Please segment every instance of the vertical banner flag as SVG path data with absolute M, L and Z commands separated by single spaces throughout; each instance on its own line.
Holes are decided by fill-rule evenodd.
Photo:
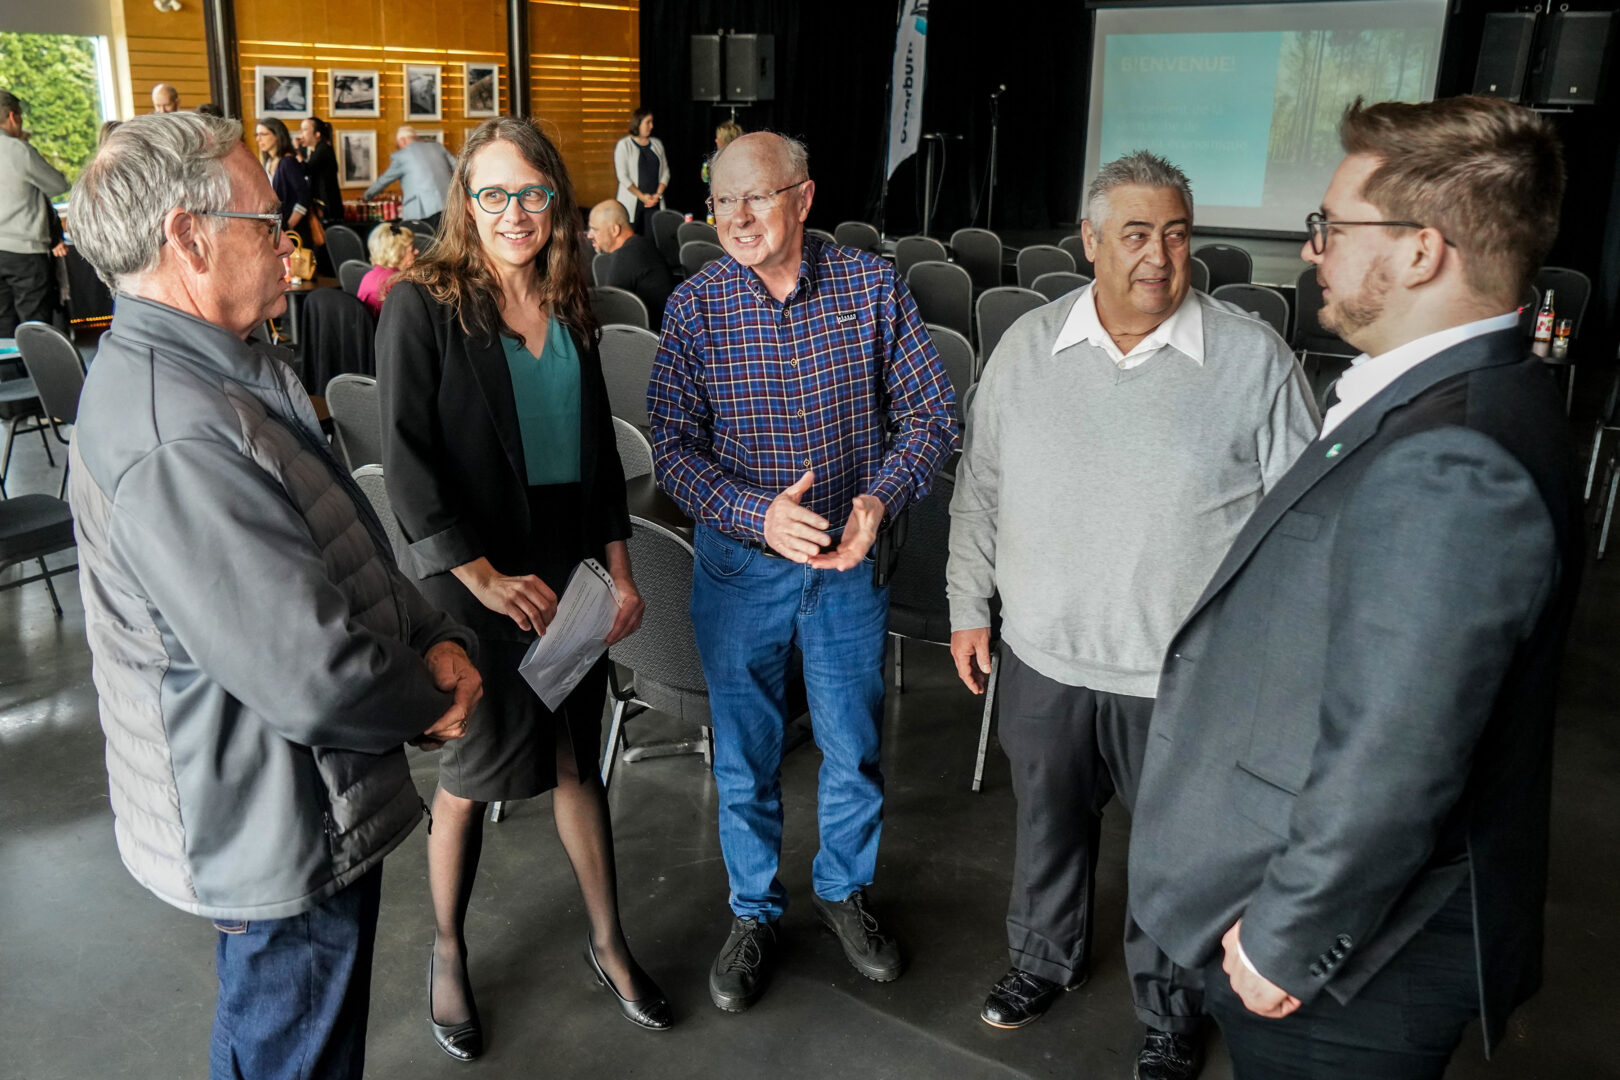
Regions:
M 903 13 L 897 32 L 891 84 L 891 111 L 887 151 L 886 179 L 906 159 L 915 153 L 922 135 L 921 121 L 925 66 L 928 0 L 904 0 Z

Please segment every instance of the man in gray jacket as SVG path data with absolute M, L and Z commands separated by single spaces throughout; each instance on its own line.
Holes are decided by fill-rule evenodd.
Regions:
M 372 198 L 397 180 L 402 192 L 401 210 L 405 219 L 425 221 L 436 229 L 442 216 L 455 165 L 455 158 L 443 145 L 435 141 L 419 139 L 413 126 L 403 124 L 396 132 L 396 150 L 391 156 L 387 168 L 364 193 L 366 199 Z
M 12 337 L 19 322 L 49 319 L 52 308 L 51 290 L 57 287 L 50 256 L 52 249 L 50 226 L 52 212 L 50 199 L 69 189 L 68 180 L 27 143 L 22 128 L 23 103 L 9 92 L 0 89 L 0 337 Z
M 1088 974 L 1101 810 L 1113 794 L 1131 808 L 1165 646 L 1252 510 L 1315 435 L 1319 417 L 1288 346 L 1267 324 L 1189 289 L 1192 194 L 1185 174 L 1162 158 L 1140 151 L 1104 166 L 1090 188 L 1082 235 L 1096 270 L 1095 283 L 1023 317 L 1000 339 L 975 396 L 953 501 L 948 578 L 954 659 L 963 682 L 979 694 L 990 670 L 990 600 L 998 592 L 1003 604 L 1000 740 L 1009 757 L 1019 807 L 1015 878 L 1007 921 L 1012 967 L 990 992 L 981 1017 L 995 1027 L 1018 1027 L 1040 1016 L 1063 989 L 1077 987 Z M 1135 1067 L 1139 1080 L 1186 1080 L 1200 1070 L 1201 979 L 1171 963 L 1128 917 L 1125 949 L 1138 1015 L 1149 1028 Z
M 465 650 L 472 636 L 425 602 L 393 562 L 385 532 L 361 493 L 330 455 L 308 399 L 273 350 L 245 342 L 250 329 L 284 308 L 281 258 L 291 249 L 281 231 L 278 201 L 233 121 L 177 112 L 136 118 L 117 129 L 86 169 L 73 195 L 75 240 L 117 297 L 117 313 L 83 389 L 69 461 L 82 584 L 120 854 L 131 873 L 162 900 L 215 921 L 220 988 L 211 1055 L 212 1077 L 360 1077 L 383 857 L 408 835 L 423 813 L 401 744 L 459 738 L 481 690 Z

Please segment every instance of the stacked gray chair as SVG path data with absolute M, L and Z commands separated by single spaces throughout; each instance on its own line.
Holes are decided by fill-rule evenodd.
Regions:
M 966 336 L 947 326 L 930 323 L 927 328 L 934 346 L 949 377 L 953 390 L 959 402 L 974 382 L 976 362 L 973 346 Z
M 1016 258 L 1017 282 L 1020 287 L 1033 288 L 1035 280 L 1045 274 L 1055 272 L 1077 272 L 1075 261 L 1071 255 L 1058 246 L 1045 244 L 1035 244 L 1022 248 Z
M 332 225 L 326 227 L 326 245 L 331 264 L 340 267 L 344 262 L 355 260 L 369 264 L 366 246 L 359 234 L 347 225 Z
M 813 235 L 821 239 L 826 243 L 836 243 L 836 237 L 831 233 L 819 228 L 805 228 L 806 235 Z
M 376 378 L 355 374 L 339 374 L 327 383 L 324 396 L 334 427 L 336 452 L 339 460 L 351 473 L 362 466 L 382 463 L 382 439 L 380 401 Z
M 1200 292 L 1208 293 L 1210 288 L 1210 271 L 1208 265 L 1196 256 L 1191 256 L 1188 261 L 1188 267 L 1191 278 L 1191 288 Z
M 694 220 L 681 222 L 676 231 L 677 246 L 684 246 L 687 242 L 700 241 L 714 244 L 718 244 L 718 236 L 716 228 L 704 222 Z
M 1056 300 L 1089 284 L 1092 279 L 1083 273 L 1058 271 L 1045 273 L 1034 279 L 1030 286 L 1035 291 L 1040 293 L 1049 300 Z
M 987 290 L 979 295 L 975 306 L 979 335 L 979 372 L 983 371 L 1003 334 L 1022 315 L 1045 305 L 1048 301 L 1045 296 L 1030 289 L 1005 286 Z
M 1204 245 L 1192 254 L 1209 268 L 1209 292 L 1230 284 L 1247 284 L 1253 281 L 1253 262 L 1250 253 L 1245 249 L 1231 245 L 1215 243 Z
M 1245 283 L 1219 285 L 1210 295 L 1214 298 L 1231 304 L 1262 319 L 1271 325 L 1284 340 L 1288 340 L 1289 304 L 1283 294 L 1267 286 Z
M 644 302 L 634 293 L 621 288 L 609 286 L 592 286 L 589 291 L 592 311 L 601 325 L 626 325 L 650 330 L 650 319 Z
M 680 225 L 684 223 L 683 214 L 669 209 L 659 209 L 652 212 L 648 228 L 650 237 L 658 251 L 672 270 L 680 267 L 679 244 L 677 236 Z
M 684 243 L 680 246 L 679 262 L 686 276 L 693 276 L 709 263 L 725 256 L 725 251 L 719 244 L 706 241 L 697 240 Z
M 1070 254 L 1075 261 L 1077 271 L 1089 277 L 1095 278 L 1095 268 L 1091 261 L 1085 254 L 1083 238 L 1077 234 L 1064 237 L 1059 242 L 1059 246 Z
M 610 647 L 610 658 L 631 672 L 631 684 L 621 687 L 615 670 L 610 677 L 614 708 L 601 767 L 603 785 L 610 784 L 621 744 L 625 745 L 624 760 L 692 753 L 702 754 L 706 763 L 712 764 L 712 734 L 708 692 L 689 611 L 695 553 L 689 542 L 666 525 L 632 515 L 632 534 L 627 546 L 646 607 L 639 631 Z M 631 745 L 625 731 L 626 723 L 649 708 L 696 726 L 695 737 L 658 744 Z
M 945 326 L 965 336 L 972 334 L 972 305 L 973 287 L 971 277 L 963 267 L 952 263 L 927 261 L 914 264 L 906 273 L 906 283 L 925 323 Z
M 877 229 L 869 223 L 858 221 L 845 221 L 836 226 L 834 233 L 835 241 L 841 245 L 875 253 L 881 242 L 881 237 Z
M 85 376 L 82 357 L 70 339 L 54 326 L 43 322 L 31 321 L 18 325 L 15 339 L 27 371 L 37 390 L 44 417 L 61 445 L 67 445 L 68 439 L 63 430 L 76 422 L 77 407 Z M 58 498 L 65 496 L 68 468 L 65 458 Z
M 658 346 L 658 337 L 648 330 L 628 325 L 607 325 L 603 329 L 599 350 L 612 415 L 643 429 L 648 427 L 649 422 L 646 410 L 648 387 Z
M 1003 244 L 997 234 L 985 229 L 975 228 L 963 228 L 953 233 L 950 239 L 950 247 L 954 253 L 956 262 L 969 272 L 976 292 L 1000 286 L 1002 281 Z
M 348 295 L 357 297 L 361 281 L 372 268 L 372 263 L 360 260 L 348 260 L 338 265 L 337 274 L 341 287 Z
M 653 449 L 648 437 L 642 430 L 620 416 L 613 416 L 617 449 L 626 481 L 651 474 L 654 469 Z
M 948 252 L 944 244 L 935 238 L 923 236 L 907 236 L 896 240 L 894 250 L 896 270 L 903 278 L 912 266 L 924 261 L 948 262 Z

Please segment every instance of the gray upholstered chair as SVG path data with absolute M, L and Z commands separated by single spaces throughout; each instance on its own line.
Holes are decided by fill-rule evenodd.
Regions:
M 1033 281 L 1029 287 L 1045 296 L 1050 302 L 1088 285 L 1093 279 L 1079 272 L 1054 271 L 1042 274 Z
M 1288 340 L 1290 311 L 1287 299 L 1278 291 L 1266 286 L 1244 283 L 1220 285 L 1210 294 L 1213 298 L 1235 305 L 1245 311 L 1253 314 L 1270 324 L 1284 340 Z
M 979 295 L 975 305 L 975 311 L 979 334 L 979 372 L 988 363 L 1000 338 L 1017 318 L 1048 303 L 1046 296 L 1031 289 L 1011 286 L 1004 286 L 987 290 Z
M 613 418 L 618 453 L 626 480 L 632 479 L 651 474 L 654 469 L 653 449 L 647 435 L 638 427 L 618 415 Z
M 1077 272 L 1074 257 L 1060 247 L 1046 244 L 1035 244 L 1021 248 L 1016 257 L 1017 282 L 1020 287 L 1033 288 L 1035 280 L 1045 274 L 1055 272 Z
M 646 408 L 648 386 L 658 346 L 658 337 L 644 328 L 625 325 L 608 325 L 603 328 L 599 351 L 612 414 L 625 420 L 637 427 L 646 428 L 649 423 Z
M 1218 243 L 1203 245 L 1192 254 L 1207 266 L 1209 273 L 1209 292 L 1228 284 L 1246 284 L 1252 282 L 1253 272 L 1253 260 L 1249 252 L 1241 247 Z
M 333 424 L 335 448 L 340 462 L 352 472 L 364 465 L 382 463 L 382 442 L 380 400 L 375 377 L 355 374 L 339 374 L 327 383 L 324 396 Z
M 601 326 L 626 325 L 650 330 L 650 318 L 644 302 L 635 293 L 618 287 L 597 285 L 589 289 L 592 310 Z
M 1000 286 L 1002 282 L 1003 245 L 998 235 L 986 229 L 974 228 L 963 228 L 955 231 L 950 238 L 950 247 L 957 263 L 967 270 L 972 280 L 975 292 Z
M 972 334 L 972 303 L 973 287 L 971 277 L 964 268 L 954 263 L 927 261 L 913 264 L 906 273 L 906 282 L 925 324 L 946 326 L 965 336 Z
M 949 262 L 948 251 L 943 243 L 935 238 L 920 235 L 903 237 L 896 241 L 894 249 L 896 271 L 904 278 L 912 266 L 924 261 Z

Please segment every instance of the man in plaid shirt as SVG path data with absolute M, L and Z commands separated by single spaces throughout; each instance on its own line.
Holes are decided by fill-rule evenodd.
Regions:
M 711 997 L 720 1009 L 739 1013 L 755 1002 L 768 981 L 787 895 L 777 875 L 782 832 L 781 773 L 788 657 L 799 646 L 822 764 L 817 792 L 821 847 L 813 863 L 813 905 L 857 970 L 877 982 L 895 980 L 903 968 L 897 942 L 881 930 L 864 894 L 874 875 L 883 808 L 879 751 L 888 596 L 874 580 L 871 550 L 883 524 L 924 494 L 956 441 L 950 384 L 907 289 L 891 267 L 874 256 L 804 236 L 815 188 L 802 144 L 771 133 L 754 133 L 735 140 L 713 159 L 710 203 L 727 257 L 713 262 L 675 289 L 668 306 L 648 401 L 659 483 L 697 523 L 692 615 L 711 698 L 721 845 L 729 877 L 734 921 L 710 974 Z

